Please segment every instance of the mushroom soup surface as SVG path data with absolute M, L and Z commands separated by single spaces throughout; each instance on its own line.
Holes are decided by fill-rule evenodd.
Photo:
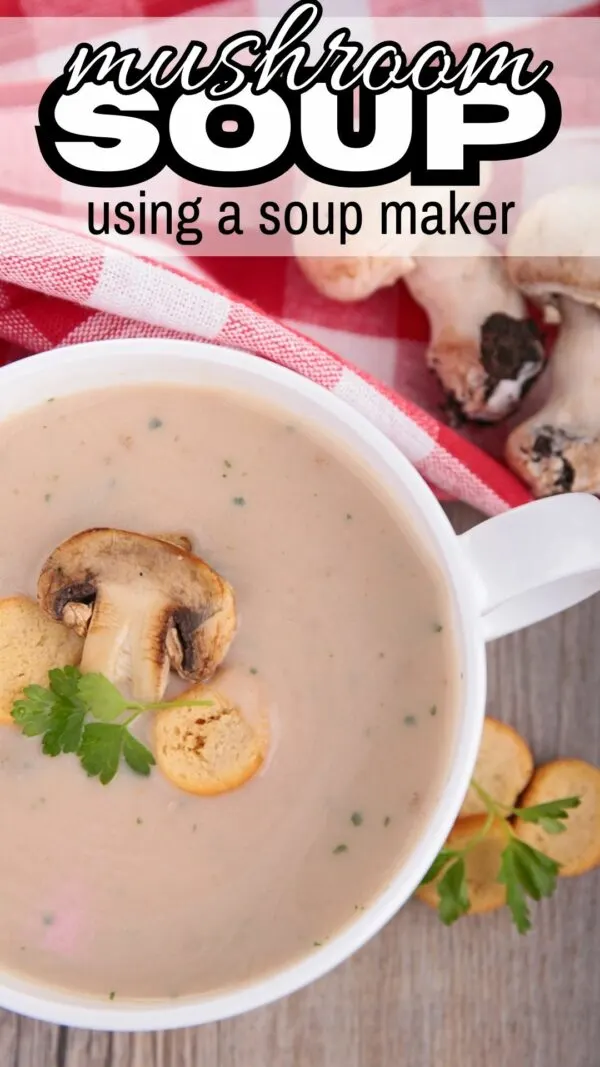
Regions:
M 87 778 L 75 756 L 47 757 L 38 738 L 26 738 L 14 725 L 0 727 L 0 822 L 4 852 L 0 880 L 0 967 L 61 987 L 114 998 L 177 997 L 231 987 L 295 961 L 335 935 L 380 893 L 416 842 L 441 790 L 453 742 L 459 686 L 449 598 L 443 578 L 407 519 L 354 459 L 318 430 L 239 394 L 152 384 L 57 398 L 0 425 L 1 486 L 0 595 L 34 594 L 42 563 L 60 542 L 87 528 L 106 527 L 150 533 L 179 530 L 235 592 L 239 628 L 222 667 L 210 683 L 252 718 L 269 718 L 269 753 L 259 772 L 241 788 L 213 797 L 196 797 L 178 790 L 155 769 L 148 779 L 123 770 L 108 786 Z M 135 722 L 139 738 L 151 745 L 151 712 Z M 123 587 L 142 582 L 133 554 Z

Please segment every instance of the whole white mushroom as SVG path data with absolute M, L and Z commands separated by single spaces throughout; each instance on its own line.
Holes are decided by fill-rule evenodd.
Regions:
M 426 356 L 429 365 L 441 381 L 452 418 L 495 423 L 514 410 L 527 388 L 544 366 L 544 351 L 540 335 L 528 315 L 525 300 L 507 276 L 502 257 L 487 239 L 474 233 L 423 236 L 421 232 L 381 234 L 381 202 L 413 202 L 417 213 L 431 201 L 449 205 L 451 188 L 413 186 L 408 177 L 389 185 L 367 189 L 343 190 L 308 181 L 302 196 L 305 203 L 356 200 L 363 211 L 363 228 L 343 247 L 336 237 L 306 233 L 296 238 L 294 247 L 300 267 L 318 292 L 342 303 L 358 301 L 403 279 L 412 295 L 428 315 L 432 334 Z M 491 180 L 490 163 L 482 165 L 479 186 L 455 189 L 461 200 L 478 200 Z
M 544 349 L 539 331 L 529 316 L 524 299 L 508 277 L 503 259 L 489 241 L 476 234 L 438 237 L 429 241 L 426 255 L 416 256 L 414 269 L 403 279 L 412 296 L 426 310 L 430 325 L 430 339 L 426 357 L 429 366 L 436 372 L 447 396 L 450 409 L 460 418 L 489 423 L 502 419 L 516 408 L 527 388 L 541 371 L 545 361 Z
M 507 439 L 506 458 L 511 468 L 522 477 L 537 497 L 572 491 L 600 492 L 600 185 L 564 188 L 541 198 L 521 218 L 508 247 L 507 267 L 514 284 L 543 307 L 555 309 L 561 324 L 549 365 L 550 387 L 547 400 L 541 409 L 514 430 Z

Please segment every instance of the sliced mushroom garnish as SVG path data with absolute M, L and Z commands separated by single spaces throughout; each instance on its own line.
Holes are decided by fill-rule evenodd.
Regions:
M 182 547 L 156 535 L 151 536 L 113 529 L 92 529 L 81 532 L 59 545 L 44 564 L 38 583 L 38 600 L 44 611 L 85 637 L 81 671 L 100 672 L 138 701 L 159 701 L 163 697 L 171 667 L 187 680 L 202 681 L 209 679 L 226 655 L 237 627 L 233 588 L 204 561 Z

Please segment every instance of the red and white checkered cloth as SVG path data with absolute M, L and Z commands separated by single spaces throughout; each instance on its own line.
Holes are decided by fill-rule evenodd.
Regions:
M 26 34 L 18 29 L 26 24 L 0 20 L 0 363 L 57 346 L 112 337 L 161 336 L 202 339 L 245 350 L 284 365 L 322 385 L 351 404 L 387 434 L 442 495 L 461 499 L 492 515 L 530 499 L 526 488 L 485 449 L 498 449 L 493 430 L 474 430 L 477 444 L 447 427 L 434 416 L 440 400 L 424 368 L 423 352 L 427 334 L 426 319 L 401 286 L 343 310 L 343 329 L 339 328 L 340 308 L 313 293 L 292 259 L 230 257 L 173 262 L 156 255 L 152 245 L 141 255 L 84 234 L 69 200 L 69 188 L 80 209 L 81 197 L 72 185 L 54 197 L 50 172 L 44 185 L 28 182 L 27 173 L 40 172 L 39 159 L 28 169 L 27 152 L 37 152 L 32 121 L 42 89 L 50 79 L 40 58 L 35 33 L 36 16 L 70 16 L 54 22 L 56 44 L 86 39 L 76 18 L 92 15 L 84 0 L 0 0 L 0 16 L 28 18 Z M 361 0 L 362 15 L 507 15 L 508 0 L 455 0 L 444 11 L 444 0 L 368 0 Z M 147 16 L 190 14 L 185 0 L 96 0 L 92 14 L 126 17 L 135 25 Z M 600 5 L 569 10 L 568 0 L 515 0 L 514 14 L 537 16 L 564 14 L 600 15 Z M 192 13 L 215 16 L 257 14 L 252 0 L 225 0 Z M 264 15 L 282 14 L 289 4 L 255 0 Z M 2 74 L 7 61 L 22 68 L 18 85 Z

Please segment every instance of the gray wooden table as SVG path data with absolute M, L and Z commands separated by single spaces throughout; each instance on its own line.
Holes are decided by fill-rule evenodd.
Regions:
M 0 1067 L 600 1067 L 600 871 L 561 883 L 555 898 L 536 906 L 533 932 L 520 939 L 503 913 L 466 919 L 450 930 L 443 928 L 433 913 L 415 901 L 405 908 L 373 942 L 330 976 L 279 1004 L 226 1023 L 167 1034 L 143 1035 L 96 1034 L 39 1024 L 0 1012 Z M 600 596 L 562 616 L 497 642 L 489 651 L 489 713 L 513 723 L 530 740 L 538 761 L 559 756 L 578 756 L 600 763 Z M 457 528 L 463 529 L 476 518 L 464 508 L 452 507 Z

